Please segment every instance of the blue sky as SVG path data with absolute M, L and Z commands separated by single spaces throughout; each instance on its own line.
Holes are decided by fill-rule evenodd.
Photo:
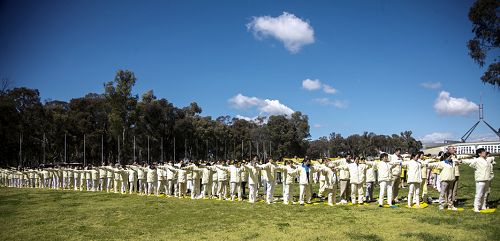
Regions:
M 371 131 L 380 134 L 390 134 L 412 129 L 415 136 L 427 140 L 458 139 L 478 120 L 475 108 L 482 92 L 486 120 L 496 128 L 500 127 L 500 110 L 496 107 L 500 102 L 500 90 L 481 83 L 479 79 L 484 69 L 479 68 L 467 54 L 466 41 L 472 37 L 471 27 L 467 14 L 473 1 L 381 1 L 1 1 L 0 6 L 0 76 L 10 78 L 17 85 L 40 89 L 42 100 L 49 99 L 69 100 L 92 92 L 103 93 L 103 82 L 112 80 L 117 69 L 129 69 L 135 72 L 138 81 L 134 91 L 139 95 L 152 88 L 156 96 L 167 99 L 182 108 L 194 100 L 202 106 L 204 115 L 218 116 L 223 115 L 252 117 L 290 111 L 300 111 L 309 116 L 312 137 L 316 138 L 334 132 L 346 135 Z M 482 124 L 472 138 L 495 138 L 490 130 Z

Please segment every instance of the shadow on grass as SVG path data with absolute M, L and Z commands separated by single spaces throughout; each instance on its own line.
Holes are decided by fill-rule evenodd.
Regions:
M 383 239 L 379 236 L 375 234 L 371 234 L 353 233 L 346 233 L 346 235 L 351 239 L 356 240 L 360 240 L 377 241 L 382 241 Z
M 415 233 L 404 233 L 400 235 L 407 238 L 414 237 L 424 241 L 444 241 L 451 240 L 451 238 L 447 236 L 443 235 L 437 235 L 426 232 L 419 232 Z

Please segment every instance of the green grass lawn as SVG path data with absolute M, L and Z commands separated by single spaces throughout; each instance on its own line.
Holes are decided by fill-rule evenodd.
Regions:
M 274 204 L 270 205 L 260 203 L 252 205 L 245 202 L 235 202 L 211 200 L 197 200 L 85 192 L 4 188 L 0 188 L 0 240 L 434 240 L 500 240 L 500 212 L 485 214 L 471 211 L 474 192 L 473 170 L 463 166 L 459 194 L 459 198 L 465 200 L 465 212 L 438 211 L 438 205 L 434 204 L 424 209 L 392 208 L 379 208 L 373 203 L 368 206 L 340 206 L 330 207 L 323 204 L 308 206 Z M 495 170 L 496 175 L 490 200 L 497 202 L 500 198 L 500 169 L 496 165 Z M 403 189 L 401 194 L 407 196 L 407 189 Z M 437 197 L 437 193 L 431 190 L 431 196 Z M 281 188 L 277 188 L 275 195 L 279 195 Z M 294 192 L 298 192 L 298 188 L 294 187 Z

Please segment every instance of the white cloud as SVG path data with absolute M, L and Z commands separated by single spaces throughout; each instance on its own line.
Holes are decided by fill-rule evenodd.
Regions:
M 460 115 L 465 116 L 477 111 L 478 109 L 478 105 L 470 101 L 465 98 L 457 98 L 451 97 L 449 92 L 441 91 L 438 96 L 434 103 L 434 108 L 438 114 L 443 115 Z
M 314 124 L 313 127 L 316 128 L 321 128 L 324 127 L 320 124 Z
M 294 111 L 290 108 L 285 105 L 280 103 L 279 100 L 271 100 L 268 99 L 264 100 L 265 104 L 260 106 L 260 110 L 265 113 L 267 113 L 271 115 L 290 115 L 294 113 Z
M 420 85 L 425 88 L 430 89 L 437 89 L 442 87 L 442 86 L 441 82 L 423 82 L 425 83 L 421 83 Z
M 453 134 L 452 133 L 444 132 L 434 132 L 429 134 L 428 134 L 421 138 L 420 139 L 421 142 L 424 143 L 444 143 L 444 140 L 448 140 L 453 138 Z
M 338 90 L 334 88 L 329 85 L 325 84 L 323 86 L 323 91 L 326 93 L 331 94 L 335 94 L 337 91 Z
M 245 96 L 240 93 L 235 96 L 229 99 L 228 101 L 234 108 L 239 109 L 245 109 L 255 107 L 262 113 L 270 115 L 290 115 L 295 112 L 290 108 L 282 103 L 278 100 L 273 100 L 267 99 L 263 100 L 256 97 L 251 97 Z
M 308 22 L 301 19 L 290 13 L 283 12 L 283 14 L 277 17 L 265 16 L 253 17 L 252 21 L 246 25 L 247 29 L 253 32 L 254 36 L 259 39 L 270 37 L 272 37 L 282 42 L 287 50 L 288 50 L 292 53 L 297 53 L 305 45 L 314 43 L 314 31 L 312 27 Z
M 312 91 L 313 90 L 317 90 L 322 88 L 325 93 L 330 94 L 334 94 L 338 92 L 338 90 L 327 84 L 322 84 L 320 80 L 318 79 L 306 79 L 302 81 L 302 88 Z
M 310 79 L 306 79 L 302 81 L 302 86 L 304 89 L 311 90 L 316 90 L 321 88 L 321 84 L 320 80 L 316 79 L 312 80 Z
M 239 109 L 243 109 L 259 105 L 261 102 L 261 100 L 255 97 L 249 97 L 245 96 L 240 93 L 238 94 L 230 99 L 229 98 L 229 102 L 236 108 Z
M 337 108 L 347 108 L 348 106 L 348 101 L 344 100 L 331 100 L 328 98 L 317 98 L 312 101 L 315 102 L 321 105 L 331 105 L 336 107 Z
M 335 100 L 333 104 L 335 107 L 340 108 L 347 108 L 348 106 L 348 101 L 342 100 Z

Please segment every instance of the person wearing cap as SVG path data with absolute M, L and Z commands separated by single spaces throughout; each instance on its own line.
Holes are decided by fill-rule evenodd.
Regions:
M 486 206 L 484 202 L 486 195 L 485 189 L 488 187 L 488 183 L 491 179 L 491 175 L 493 167 L 492 162 L 486 159 L 487 153 L 484 148 L 480 148 L 476 150 L 476 158 L 472 159 L 464 159 L 459 162 L 466 164 L 475 170 L 474 174 L 476 187 L 476 192 L 474 200 L 474 211 L 478 212 L 482 209 L 486 209 Z

